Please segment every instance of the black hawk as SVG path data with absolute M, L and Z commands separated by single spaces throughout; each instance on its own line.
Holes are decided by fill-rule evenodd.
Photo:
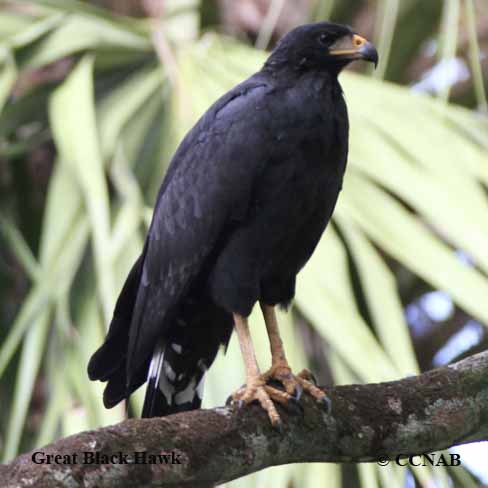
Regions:
M 234 401 L 244 405 L 257 400 L 266 411 L 273 425 L 280 425 L 280 418 L 273 401 L 285 404 L 304 391 L 320 401 L 327 401 L 326 394 L 313 383 L 307 370 L 295 376 L 290 370 L 280 337 L 274 306 L 287 306 L 294 297 L 296 276 L 312 254 L 331 216 L 341 189 L 348 151 L 348 115 L 338 75 L 351 61 L 361 59 L 377 63 L 378 56 L 374 46 L 345 26 L 323 22 L 297 27 L 282 39 L 259 71 L 232 89 L 215 102 L 188 133 L 176 151 L 160 189 L 151 223 L 142 253 L 131 269 L 119 297 L 105 342 L 92 356 L 88 368 L 89 379 L 108 382 L 104 392 L 104 404 L 108 409 L 126 398 L 144 382 L 148 382 L 142 417 L 161 416 L 200 407 L 205 372 L 213 363 L 220 345 L 227 345 L 233 330 L 237 333 L 246 369 L 246 385 L 232 395 Z M 247 318 L 258 300 L 263 314 L 271 347 L 272 367 L 261 375 L 254 353 Z

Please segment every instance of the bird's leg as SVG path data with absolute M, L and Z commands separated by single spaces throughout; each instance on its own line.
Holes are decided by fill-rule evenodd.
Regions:
M 234 322 L 245 366 L 246 374 L 246 385 L 232 395 L 232 400 L 238 404 L 248 404 L 255 400 L 259 402 L 268 415 L 273 426 L 281 426 L 281 419 L 272 400 L 283 403 L 285 403 L 284 393 L 268 386 L 260 373 L 255 354 L 246 318 L 234 313 Z
M 312 375 L 306 368 L 297 375 L 293 374 L 287 360 L 280 335 L 274 306 L 270 306 L 260 302 L 269 338 L 272 358 L 272 364 L 270 369 L 262 375 L 265 381 L 275 380 L 281 383 L 287 392 L 288 399 L 292 397 L 299 398 L 303 390 L 318 400 L 325 403 L 329 406 L 329 400 L 325 392 L 317 387 L 312 381 Z

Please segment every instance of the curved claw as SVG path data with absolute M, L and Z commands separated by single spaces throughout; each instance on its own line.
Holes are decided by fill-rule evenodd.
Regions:
M 280 421 L 282 420 L 279 420 L 273 423 L 272 424 L 273 429 L 274 429 L 281 434 L 285 433 L 284 432 L 283 423 Z
M 236 407 L 239 410 L 243 407 L 244 403 L 242 400 L 235 400 L 231 394 L 227 399 L 225 405 L 226 403 L 226 406 Z
M 329 414 L 330 416 L 332 409 L 332 402 L 330 398 L 326 395 L 325 395 L 317 401 L 324 405 L 323 406 L 328 416 Z
M 298 382 L 297 385 L 296 384 L 295 389 L 294 394 L 292 398 L 297 401 L 299 401 L 303 393 L 303 388 Z

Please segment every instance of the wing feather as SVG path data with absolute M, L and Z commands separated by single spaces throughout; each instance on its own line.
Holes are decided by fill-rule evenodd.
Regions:
M 261 103 L 269 89 L 265 84 L 256 82 L 251 79 L 238 86 L 213 105 L 188 134 L 176 152 L 160 190 L 147 239 L 144 262 L 130 329 L 127 368 L 128 385 L 140 365 L 148 359 L 158 338 L 163 337 L 166 329 L 177 311 L 178 305 L 213 253 L 218 253 L 218 245 L 229 227 L 230 223 L 244 213 L 252 194 L 253 184 L 265 164 L 268 131 L 266 127 L 259 125 L 261 118 L 255 115 L 256 103 Z

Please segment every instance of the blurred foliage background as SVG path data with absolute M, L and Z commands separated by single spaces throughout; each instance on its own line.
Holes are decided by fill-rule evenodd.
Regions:
M 327 19 L 348 24 L 377 44 L 381 61 L 376 72 L 360 73 L 367 67 L 357 64 L 341 76 L 351 118 L 351 153 L 345 184 L 334 218 L 310 263 L 299 276 L 295 304 L 290 313 L 280 315 L 284 339 L 293 367 L 310 366 L 322 384 L 381 381 L 414 374 L 487 348 L 488 312 L 488 125 L 486 92 L 488 64 L 488 3 L 484 0 L 101 0 L 84 2 L 72 0 L 0 1 L 0 448 L 4 461 L 62 436 L 123 420 L 123 405 L 107 412 L 102 406 L 102 384 L 89 383 L 86 373 L 87 360 L 102 341 L 121 283 L 142 246 L 159 184 L 178 142 L 200 114 L 221 94 L 259 68 L 273 44 L 293 26 L 310 21 Z M 486 446 L 480 444 L 462 454 L 464 468 L 379 468 L 375 465 L 297 465 L 272 468 L 227 485 L 233 487 L 280 486 L 377 487 L 451 486 L 472 487 L 487 483 Z M 243 382 L 244 372 L 234 338 L 226 355 L 220 355 L 209 376 L 205 396 L 206 406 L 222 404 L 229 393 Z M 266 368 L 269 358 L 266 335 L 258 313 L 251 318 L 260 362 Z M 143 391 L 131 399 L 131 413 L 139 414 Z

